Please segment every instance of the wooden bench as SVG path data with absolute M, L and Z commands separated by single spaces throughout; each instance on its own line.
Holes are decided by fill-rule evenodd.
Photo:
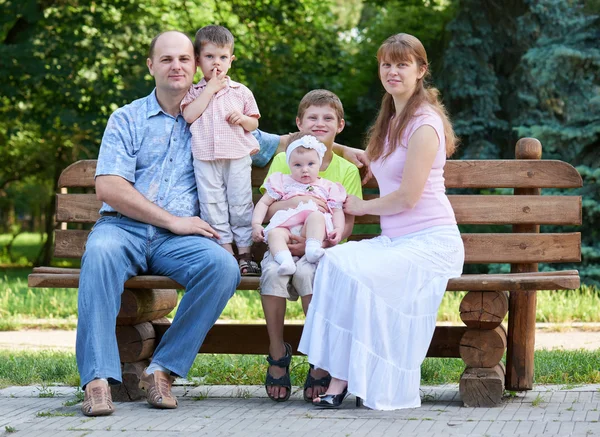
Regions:
M 580 188 L 583 182 L 577 171 L 568 163 L 552 160 L 541 160 L 541 144 L 536 139 L 522 139 L 517 143 L 515 160 L 448 160 L 445 170 L 446 186 L 450 189 L 469 189 L 514 188 L 514 193 L 506 195 L 456 194 L 449 196 L 460 225 L 498 225 L 492 233 L 462 233 L 467 263 L 509 263 L 512 274 L 466 274 L 449 282 L 447 291 L 468 291 L 460 306 L 460 316 L 466 326 L 437 326 L 428 354 L 429 357 L 461 357 L 467 366 L 460 380 L 460 391 L 464 404 L 470 406 L 488 406 L 500 404 L 504 389 L 519 391 L 532 389 L 535 328 L 536 290 L 577 289 L 580 284 L 578 270 L 538 272 L 538 263 L 579 262 L 581 250 L 580 234 L 575 232 L 540 233 L 540 225 L 579 225 L 582 221 L 580 196 L 541 196 L 541 188 Z M 126 282 L 116 329 L 123 368 L 124 383 L 112 391 L 116 400 L 134 400 L 140 397 L 137 387 L 137 378 L 170 323 L 165 317 L 176 305 L 179 284 L 165 277 L 145 275 L 132 278 Z M 93 193 L 96 160 L 75 162 L 61 173 L 58 185 L 56 221 L 62 223 L 55 233 L 55 256 L 61 258 L 81 258 L 90 225 L 97 220 L 100 204 Z M 200 353 L 268 354 L 268 338 L 265 325 L 216 324 L 207 336 Z M 79 269 L 38 267 L 29 276 L 29 287 L 78 287 Z M 296 351 L 303 326 L 291 324 L 285 326 L 285 337 Z M 258 289 L 259 278 L 244 277 L 239 286 L 240 291 Z M 266 169 L 253 169 L 252 186 L 260 186 L 266 174 Z M 378 224 L 379 218 L 374 215 L 356 218 L 356 224 Z M 372 198 L 376 183 L 373 179 L 365 186 L 365 198 Z M 257 259 L 261 259 L 266 246 L 257 244 L 254 249 Z M 350 239 L 361 239 L 373 235 L 353 235 Z M 508 313 L 507 330 L 501 323 Z M 506 350 L 506 367 L 500 362 Z

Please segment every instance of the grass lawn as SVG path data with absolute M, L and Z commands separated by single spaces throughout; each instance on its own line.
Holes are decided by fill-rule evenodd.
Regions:
M 0 234 L 0 330 L 12 330 L 28 327 L 53 328 L 75 328 L 77 311 L 77 289 L 29 289 L 27 285 L 27 276 L 32 270 L 28 267 L 39 251 L 42 237 L 37 233 L 23 233 L 18 236 L 13 245 L 13 257 L 19 261 L 8 266 L 10 259 L 3 249 L 10 239 L 8 234 Z M 538 292 L 537 322 L 567 323 L 572 322 L 600 322 L 600 290 L 594 287 L 583 286 L 576 291 L 542 291 Z M 237 292 L 229 302 L 220 319 L 240 322 L 255 322 L 264 320 L 260 297 L 256 291 L 243 290 Z M 447 292 L 444 297 L 438 313 L 438 321 L 460 323 L 458 309 L 464 293 L 456 292 Z M 288 320 L 303 320 L 303 313 L 299 301 L 289 303 L 286 316 Z M 77 267 L 78 261 L 55 260 L 55 265 Z
M 28 327 L 73 329 L 76 325 L 77 307 L 77 289 L 30 289 L 27 285 L 27 275 L 31 272 L 30 268 L 20 268 L 18 269 L 0 269 L 0 330 L 12 330 Z M 572 291 L 542 291 L 538 292 L 537 322 L 567 323 L 572 322 L 600 322 L 600 291 L 592 287 L 583 286 L 579 289 Z M 251 290 L 242 290 L 237 292 L 229 302 L 220 319 L 240 322 L 255 322 L 264 320 L 259 293 Z M 438 321 L 460 323 L 458 308 L 464 292 L 447 292 L 444 297 L 438 313 Z M 287 320 L 303 320 L 303 313 L 299 301 L 288 303 Z
M 31 272 L 31 267 L 25 267 L 37 253 L 41 238 L 39 234 L 23 234 L 16 240 L 13 257 L 19 260 L 20 267 L 13 264 L 7 266 L 8 255 L 2 252 L 2 246 L 8 242 L 8 236 L 0 234 L 0 330 L 11 330 L 33 326 L 43 328 L 74 328 L 76 324 L 77 306 L 77 289 L 28 289 L 26 276 Z M 12 352 L 0 350 L 0 386 L 39 384 L 43 387 L 55 383 L 77 386 L 79 381 L 74 354 L 69 352 L 31 351 Z M 571 385 L 591 383 L 600 383 L 600 351 L 535 351 L 535 382 L 539 384 L 556 384 Z M 198 355 L 189 376 L 202 384 L 263 384 L 266 367 L 264 356 L 248 355 Z M 600 322 L 600 290 L 584 286 L 574 291 L 542 291 L 538 293 L 537 321 L 562 323 L 575 322 Z M 256 291 L 238 291 L 228 304 L 220 319 L 241 322 L 264 321 L 260 297 Z M 457 382 L 464 368 L 461 359 L 437 359 L 425 359 L 422 368 L 422 383 L 427 385 Z M 438 321 L 460 323 L 458 308 L 464 293 L 447 292 L 438 313 Z M 305 357 L 295 357 L 291 369 L 293 384 L 302 386 L 308 367 Z M 288 304 L 287 319 L 292 320 L 304 320 L 299 301 Z M 67 265 L 68 261 L 57 260 L 57 265 Z
M 0 388 L 11 386 L 39 384 L 45 386 L 56 383 L 64 385 L 77 386 L 79 381 L 74 354 L 69 352 L 29 351 L 10 352 L 0 350 Z M 535 373 L 534 380 L 536 384 L 551 384 L 572 385 L 600 383 L 600 371 L 598 367 L 600 360 L 600 351 L 565 351 L 559 350 L 549 351 L 535 351 Z M 264 356 L 252 355 L 223 355 L 201 354 L 196 359 L 188 377 L 198 383 L 204 385 L 222 384 L 237 385 L 263 385 L 267 365 Z M 456 358 L 427 358 L 422 365 L 422 385 L 435 385 L 447 383 L 457 383 L 464 368 L 463 360 Z M 302 385 L 308 370 L 308 364 L 305 357 L 294 357 L 291 370 L 292 385 Z

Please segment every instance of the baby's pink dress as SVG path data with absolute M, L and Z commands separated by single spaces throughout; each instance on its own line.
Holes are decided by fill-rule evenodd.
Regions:
M 274 172 L 265 183 L 266 193 L 276 201 L 285 200 L 298 196 L 311 196 L 326 201 L 328 212 L 324 213 L 327 234 L 334 229 L 332 219 L 332 209 L 341 209 L 347 196 L 344 187 L 340 184 L 319 177 L 313 184 L 305 184 L 295 181 L 290 175 Z M 314 201 L 300 202 L 297 207 L 278 211 L 274 214 L 264 231 L 265 243 L 269 231 L 277 227 L 287 227 L 294 235 L 299 235 L 306 218 L 313 212 L 319 209 Z

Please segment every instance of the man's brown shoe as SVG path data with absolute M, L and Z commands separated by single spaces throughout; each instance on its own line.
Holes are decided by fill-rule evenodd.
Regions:
M 112 401 L 111 392 L 107 382 L 100 379 L 97 379 L 90 382 L 86 385 L 83 404 L 82 404 L 81 409 L 82 413 L 87 416 L 100 416 L 112 414 L 115 410 Z
M 147 374 L 145 369 L 140 379 L 139 388 L 145 391 L 147 396 L 147 402 L 154 407 L 164 409 L 173 409 L 178 407 L 177 399 L 171 394 L 171 387 L 175 378 L 161 371 L 156 371 L 152 374 Z

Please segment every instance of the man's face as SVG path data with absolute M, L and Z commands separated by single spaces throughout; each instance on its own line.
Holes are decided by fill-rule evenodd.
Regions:
M 150 73 L 155 79 L 157 89 L 161 91 L 172 92 L 176 93 L 188 90 L 192 83 L 196 68 L 193 46 L 190 40 L 184 35 L 177 32 L 165 32 L 156 42 L 152 58 L 147 58 L 147 63 Z
M 199 58 L 199 65 L 202 71 L 204 78 L 208 81 L 212 78 L 214 69 L 216 69 L 216 74 L 219 75 L 223 73 L 226 75 L 235 57 L 231 52 L 231 46 L 218 46 L 209 42 L 202 43 Z

